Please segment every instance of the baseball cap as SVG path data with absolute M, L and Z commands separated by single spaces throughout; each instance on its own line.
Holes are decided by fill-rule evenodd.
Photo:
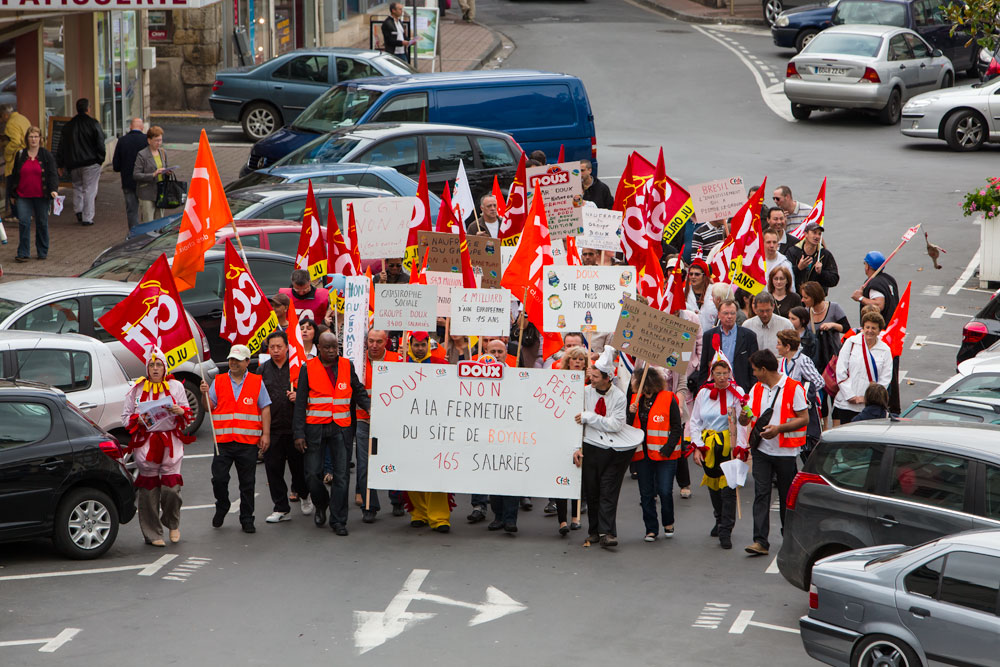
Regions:
M 806 224 L 803 231 L 807 232 L 815 230 L 823 231 L 823 227 L 817 222 L 813 221 Z
M 290 299 L 288 295 L 283 293 L 279 293 L 269 298 L 270 303 L 275 306 L 279 306 L 290 307 Z
M 227 358 L 245 361 L 251 359 L 251 354 L 249 348 L 243 345 L 233 345 Z
M 429 338 L 429 334 L 426 332 L 421 331 L 417 332 L 413 332 L 411 335 L 411 339 L 415 341 L 420 342 L 427 340 Z
M 869 251 L 864 258 L 864 262 L 873 269 L 878 269 L 885 261 L 884 255 L 878 251 Z

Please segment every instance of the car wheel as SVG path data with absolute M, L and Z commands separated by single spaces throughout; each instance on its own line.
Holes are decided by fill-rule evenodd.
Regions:
M 101 491 L 89 488 L 75 488 L 64 497 L 56 512 L 53 539 L 56 548 L 67 557 L 80 560 L 93 559 L 99 557 L 109 550 L 116 540 L 119 528 L 119 517 L 117 508 L 108 495 Z
M 783 5 L 781 0 L 763 0 L 762 4 L 763 14 L 769 26 L 773 26 L 777 20 L 778 16 L 783 10 Z
M 851 663 L 852 667 L 881 667 L 885 666 L 902 667 L 921 667 L 921 663 L 916 653 L 904 642 L 886 635 L 869 635 L 861 640 L 855 648 Z
M 954 73 L 950 72 L 946 72 L 942 80 L 941 88 L 944 89 L 952 87 L 954 84 Z
M 955 151 L 971 151 L 979 149 L 986 137 L 986 127 L 984 119 L 976 112 L 969 110 L 963 110 L 953 114 L 946 120 L 944 128 L 944 136 L 949 146 Z
M 801 52 L 810 41 L 817 35 L 819 31 L 811 28 L 800 31 L 796 38 L 795 47 L 797 52 Z
M 272 105 L 261 102 L 257 102 L 250 105 L 245 109 L 242 120 L 243 132 L 248 139 L 255 141 L 262 139 L 277 130 L 281 124 L 281 118 L 279 113 Z
M 901 93 L 898 88 L 894 88 L 891 92 L 885 107 L 880 110 L 879 115 L 880 122 L 887 125 L 894 125 L 899 123 L 901 112 Z
M 200 389 L 200 383 L 192 379 L 184 379 L 183 384 L 188 403 L 194 415 L 194 418 L 190 425 L 183 430 L 185 435 L 193 435 L 201 426 L 205 417 L 205 409 L 204 402 Z
M 812 109 L 811 107 L 797 103 L 791 103 L 791 112 L 794 118 L 798 120 L 807 120 L 810 116 Z

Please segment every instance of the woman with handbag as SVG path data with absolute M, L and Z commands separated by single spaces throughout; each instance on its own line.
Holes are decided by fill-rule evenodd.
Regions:
M 137 154 L 133 175 L 136 185 L 136 192 L 139 203 L 141 222 L 148 222 L 163 216 L 163 211 L 156 206 L 157 198 L 159 190 L 158 186 L 173 169 L 168 166 L 167 153 L 162 149 L 163 139 L 163 131 L 160 126 L 152 125 L 147 132 L 148 146 Z
M 822 287 L 817 281 L 809 281 L 800 286 L 803 304 L 810 312 L 809 329 L 815 334 L 817 341 L 817 349 L 815 361 L 816 368 L 823 374 L 825 386 L 820 412 L 825 420 L 829 413 L 828 396 L 831 400 L 838 390 L 835 377 L 836 357 L 840 350 L 840 336 L 851 327 L 845 312 L 837 303 L 828 300 Z
M 835 427 L 842 423 L 850 423 L 865 407 L 865 393 L 871 383 L 877 383 L 885 387 L 889 385 L 892 373 L 892 355 L 888 345 L 880 340 L 879 335 L 886 325 L 878 312 L 867 312 L 862 318 L 862 333 L 853 336 L 845 342 L 837 362 L 837 380 L 840 389 L 834 401 L 833 422 Z
M 10 198 L 16 210 L 19 223 L 19 240 L 15 261 L 24 262 L 30 258 L 30 230 L 32 215 L 35 221 L 35 239 L 37 258 L 44 261 L 47 257 L 49 243 L 48 226 L 49 207 L 58 193 L 58 179 L 57 166 L 53 155 L 41 145 L 41 129 L 33 126 L 28 128 L 25 134 L 26 147 L 16 152 L 9 182 Z

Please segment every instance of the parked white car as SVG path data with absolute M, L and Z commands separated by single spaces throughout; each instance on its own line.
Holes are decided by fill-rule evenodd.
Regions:
M 943 382 L 930 392 L 931 396 L 953 391 L 992 391 L 1000 395 L 1000 343 L 996 343 L 976 356 L 959 363 L 956 374 Z
M 62 390 L 70 401 L 94 423 L 122 439 L 124 432 L 121 423 L 125 395 L 131 385 L 121 365 L 107 346 L 94 338 L 76 334 L 59 334 L 30 331 L 1 331 L 0 336 L 0 367 L 5 377 L 42 383 Z

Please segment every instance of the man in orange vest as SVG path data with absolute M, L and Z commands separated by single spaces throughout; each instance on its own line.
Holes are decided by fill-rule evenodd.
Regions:
M 216 502 L 216 511 L 212 521 L 213 527 L 220 528 L 231 506 L 228 488 L 231 467 L 235 464 L 240 494 L 240 522 L 245 533 L 255 533 L 254 516 L 255 475 L 258 452 L 266 452 L 270 443 L 270 397 L 263 384 L 261 376 L 247 373 L 251 352 L 245 345 L 233 345 L 228 356 L 229 373 L 217 375 L 211 386 L 203 381 L 200 388 L 212 410 L 212 422 L 218 447 L 211 464 L 212 484 Z
M 364 503 L 367 491 L 368 467 L 368 444 L 370 429 L 370 416 L 368 410 L 358 407 L 356 411 L 356 453 L 357 457 L 356 474 L 356 491 Z M 372 362 L 400 362 L 399 355 L 386 349 L 388 338 L 388 332 L 383 330 L 370 330 L 366 338 L 366 358 L 365 389 L 370 401 L 372 385 Z M 363 505 L 363 523 L 373 523 L 380 508 L 380 504 L 377 491 L 371 490 L 368 506 Z M 403 516 L 402 501 L 396 492 L 390 492 L 394 516 Z
M 349 359 L 338 354 L 338 337 L 330 332 L 325 332 L 318 337 L 319 356 L 308 360 L 304 370 L 300 371 L 293 420 L 294 447 L 304 452 L 304 468 L 306 480 L 315 506 L 314 521 L 319 528 L 325 524 L 329 506 L 331 528 L 339 536 L 348 536 L 347 523 L 349 490 L 348 449 L 352 444 L 348 438 L 351 425 L 351 401 L 367 413 L 371 409 L 369 397 L 364 386 L 359 380 Z M 322 480 L 324 455 L 329 450 L 334 469 L 332 488 L 329 494 Z
M 752 450 L 752 470 L 754 485 L 753 524 L 753 544 L 744 548 L 747 553 L 753 555 L 768 555 L 769 516 L 772 494 L 772 477 L 776 478 L 779 502 L 779 514 L 783 527 L 787 494 L 797 470 L 796 461 L 801 448 L 805 444 L 808 421 L 808 404 L 802 384 L 778 372 L 778 362 L 773 352 L 766 349 L 754 352 L 750 357 L 751 368 L 758 381 L 751 389 L 749 401 L 739 422 L 758 431 L 761 437 L 759 446 Z M 767 423 L 759 426 L 756 422 L 769 410 L 771 415 Z

